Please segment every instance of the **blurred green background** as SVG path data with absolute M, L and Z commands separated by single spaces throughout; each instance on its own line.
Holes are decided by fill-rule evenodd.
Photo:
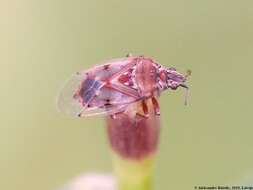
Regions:
M 0 114 L 0 189 L 11 190 L 52 190 L 60 186 L 70 179 L 86 171 L 110 171 L 111 167 L 110 155 L 106 138 L 103 118 L 78 119 L 69 117 L 57 112 L 55 100 L 65 80 L 73 73 L 79 70 L 88 68 L 98 62 L 112 58 L 121 57 L 129 52 L 153 57 L 163 65 L 176 67 L 181 73 L 190 68 L 193 72 L 189 82 L 191 88 L 188 107 L 183 105 L 183 90 L 163 93 L 160 99 L 162 112 L 162 130 L 160 148 L 157 159 L 155 185 L 157 189 L 193 189 L 195 185 L 212 185 L 237 183 L 247 175 L 253 175 L 253 141 L 252 102 L 253 92 L 252 88 L 253 56 L 253 1 L 249 0 L 240 1 L 222 0 L 190 1 L 186 0 L 170 1 L 153 1 L 81 0 L 70 1 L 62 0 L 46 0 L 42 1 L 16 0 L 8 1 L 0 1 L 0 83 L 1 87 Z

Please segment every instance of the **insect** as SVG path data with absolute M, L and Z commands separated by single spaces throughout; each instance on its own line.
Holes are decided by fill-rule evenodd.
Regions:
M 185 88 L 187 93 L 188 87 L 185 82 L 186 82 L 187 78 L 191 73 L 189 70 L 185 76 L 181 74 L 174 68 L 166 68 L 161 65 L 152 59 L 142 56 L 135 56 L 129 55 L 126 57 L 107 61 L 102 64 L 87 70 L 79 72 L 73 75 L 63 88 L 58 99 L 58 106 L 61 111 L 67 114 L 80 117 L 96 115 L 114 115 L 125 110 L 129 104 L 140 101 L 143 109 L 144 117 L 148 115 L 147 105 L 146 100 L 151 98 L 155 112 L 158 116 L 160 114 L 159 105 L 156 98 L 163 91 L 167 89 L 176 90 L 179 86 Z

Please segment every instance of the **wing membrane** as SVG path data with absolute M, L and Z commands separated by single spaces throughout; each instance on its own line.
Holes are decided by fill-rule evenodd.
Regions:
M 87 75 L 77 74 L 71 77 L 66 83 L 62 89 L 58 98 L 58 102 L 57 102 L 59 110 L 69 115 L 76 116 L 85 108 L 95 95 L 95 89 L 99 89 L 102 85 L 102 82 L 101 84 L 96 82 L 97 81 L 92 81 L 87 78 Z M 80 99 L 77 93 L 81 93 L 83 99 Z
M 135 96 L 130 96 L 129 94 L 133 94 L 130 88 L 128 94 L 121 90 L 122 91 L 117 90 L 117 89 L 106 86 L 104 81 L 110 80 L 110 78 L 118 75 L 125 70 L 132 67 L 135 63 L 133 58 L 122 58 L 108 61 L 101 65 L 85 71 L 79 72 L 79 74 L 73 75 L 66 83 L 60 93 L 58 100 L 58 106 L 59 110 L 69 115 L 74 116 L 79 116 L 104 115 L 113 114 L 121 111 L 125 109 L 129 103 L 136 102 L 138 99 L 135 92 Z

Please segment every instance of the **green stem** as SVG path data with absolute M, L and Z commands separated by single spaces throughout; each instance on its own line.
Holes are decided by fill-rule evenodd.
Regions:
M 116 175 L 118 179 L 118 190 L 151 190 L 153 185 L 152 181 L 153 177 L 153 158 L 154 157 L 150 156 L 147 158 L 140 160 L 135 160 L 125 159 L 120 157 L 114 154 L 113 158 L 113 162 Z

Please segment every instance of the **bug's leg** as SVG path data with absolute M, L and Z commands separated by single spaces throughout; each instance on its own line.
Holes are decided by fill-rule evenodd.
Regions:
M 143 100 L 142 99 L 141 104 L 142 111 L 140 111 L 136 112 L 136 116 L 138 116 L 142 118 L 148 118 L 149 117 L 148 108 L 147 104 L 145 100 Z
M 83 111 L 79 112 L 77 116 L 80 117 L 82 117 L 82 112 Z
M 77 115 L 78 117 L 82 117 L 83 115 L 83 113 L 87 107 L 90 107 L 90 104 L 86 104 L 82 103 L 84 107 L 83 107 Z
M 82 117 L 83 111 L 84 111 L 84 107 L 77 115 L 78 117 Z
M 143 112 L 145 117 L 148 117 L 149 116 L 147 103 L 146 102 L 145 100 L 142 100 L 142 106 Z
M 156 115 L 160 115 L 160 109 L 159 104 L 156 98 L 154 97 L 152 97 L 152 102 L 154 109 Z
M 126 57 L 130 57 L 133 56 L 132 53 L 128 53 L 126 56 Z
M 113 114 L 109 116 L 113 119 L 116 119 L 116 114 Z
M 73 97 L 76 101 L 78 99 L 79 95 L 78 93 L 74 93 Z
M 121 114 L 123 114 L 125 110 L 118 112 L 110 115 L 110 116 L 112 119 L 116 119 L 118 116 L 116 115 Z
M 161 86 L 157 87 L 157 88 L 152 94 L 153 97 L 160 97 L 161 93 L 162 86 Z

